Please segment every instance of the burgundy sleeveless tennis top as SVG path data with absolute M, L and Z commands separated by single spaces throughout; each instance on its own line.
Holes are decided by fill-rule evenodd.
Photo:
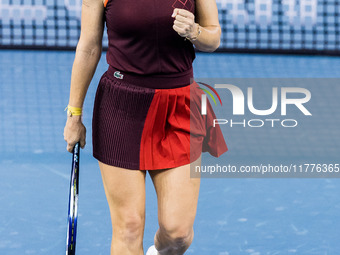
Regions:
M 107 29 L 109 45 L 106 57 L 108 63 L 112 69 L 132 74 L 146 76 L 166 77 L 171 79 L 174 83 L 181 84 L 188 83 L 193 76 L 192 63 L 195 58 L 195 51 L 192 43 L 179 35 L 173 28 L 174 19 L 171 16 L 175 7 L 185 9 L 195 14 L 195 4 L 194 0 L 106 0 L 105 5 L 105 18 Z

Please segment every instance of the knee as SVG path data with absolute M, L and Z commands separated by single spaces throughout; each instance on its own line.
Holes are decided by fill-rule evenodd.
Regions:
M 126 214 L 121 218 L 119 223 L 115 225 L 113 225 L 113 238 L 117 237 L 118 238 L 125 243 L 130 244 L 142 241 L 144 228 L 144 220 L 143 216 L 136 214 Z
M 170 242 L 174 248 L 179 249 L 189 247 L 193 239 L 193 233 L 194 235 L 193 227 L 191 226 L 186 226 L 184 223 L 183 225 L 177 224 L 168 224 L 166 225 L 162 224 L 159 229 L 160 233 L 160 234 L 163 238 L 168 240 L 169 244 Z

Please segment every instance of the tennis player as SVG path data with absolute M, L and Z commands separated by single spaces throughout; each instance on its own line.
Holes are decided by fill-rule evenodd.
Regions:
M 183 255 L 192 242 L 194 235 L 193 227 L 199 194 L 200 178 L 190 178 L 190 168 L 201 164 L 201 153 L 206 151 L 217 158 L 228 150 L 219 126 L 213 127 L 211 120 L 216 117 L 208 100 L 206 115 L 200 115 L 201 97 L 202 91 L 193 79 L 193 69 L 192 64 L 195 58 L 195 46 L 199 51 L 210 52 L 216 51 L 220 43 L 221 30 L 218 18 L 218 12 L 215 0 L 83 0 L 82 5 L 81 34 L 76 50 L 72 71 L 67 121 L 64 130 L 64 138 L 67 143 L 67 149 L 70 153 L 78 140 L 83 149 L 85 145 L 86 129 L 82 122 L 82 111 L 84 99 L 102 53 L 102 40 L 104 27 L 106 23 L 109 43 L 106 57 L 109 67 L 100 80 L 97 88 L 93 110 L 92 129 L 93 156 L 98 160 L 104 187 L 111 214 L 112 230 L 111 255 L 143 255 L 143 239 L 145 216 L 145 178 L 148 170 L 157 194 L 159 228 L 154 237 L 154 242 L 147 251 L 147 255 Z

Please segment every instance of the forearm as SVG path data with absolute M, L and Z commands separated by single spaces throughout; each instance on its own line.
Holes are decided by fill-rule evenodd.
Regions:
M 75 107 L 82 107 L 84 102 L 87 91 L 92 79 L 94 74 L 101 55 L 102 50 L 101 46 L 96 46 L 92 47 L 86 46 L 79 42 L 77 47 L 74 61 L 72 69 L 71 81 L 70 90 L 69 105 Z
M 220 44 L 221 30 L 220 26 L 200 26 L 201 33 L 200 34 L 195 41 L 191 40 L 191 41 L 195 46 L 198 50 L 206 52 L 212 52 L 216 50 L 219 46 Z

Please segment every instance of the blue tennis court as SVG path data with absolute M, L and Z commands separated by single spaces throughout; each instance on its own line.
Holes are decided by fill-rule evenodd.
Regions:
M 27 254 L 60 254 L 65 253 L 69 181 L 71 154 L 67 152 L 63 134 L 66 117 L 64 109 L 67 104 L 74 52 L 52 51 L 0 50 L 0 57 L 0 214 L 0 254 L 8 255 Z M 339 253 L 340 219 L 340 182 L 338 178 L 202 178 L 195 228 L 195 239 L 186 254 L 205 255 L 286 255 L 290 254 L 335 255 Z M 312 122 L 306 122 L 301 130 L 292 133 L 269 129 L 252 132 L 248 130 L 222 128 L 229 150 L 217 162 L 241 162 L 246 164 L 267 159 L 281 163 L 303 159 L 318 162 L 339 163 L 340 141 L 339 86 L 327 87 L 321 94 L 317 85 L 311 85 L 316 97 L 311 106 L 316 116 Z M 194 66 L 195 77 L 264 78 L 340 78 L 340 57 L 315 56 L 242 54 L 208 54 L 198 53 Z M 88 92 L 84 106 L 84 123 L 87 128 L 87 145 L 81 152 L 77 254 L 109 254 L 111 234 L 110 217 L 97 161 L 92 157 L 91 132 L 91 122 L 94 94 L 100 77 L 107 68 L 104 52 Z M 145 250 L 153 243 L 153 236 L 158 227 L 156 195 L 149 176 L 147 178 L 146 223 L 144 245 Z M 202 158 L 203 163 L 216 163 L 216 159 L 205 153 Z

